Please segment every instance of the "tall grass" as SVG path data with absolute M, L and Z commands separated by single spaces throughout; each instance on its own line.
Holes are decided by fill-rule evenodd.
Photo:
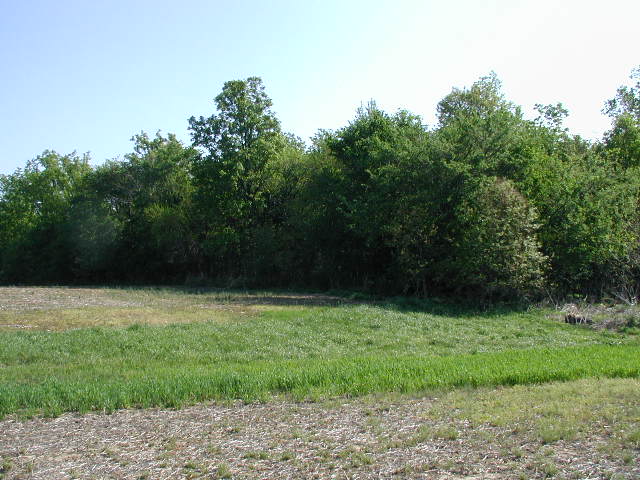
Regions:
M 588 377 L 640 377 L 640 349 L 635 346 L 616 346 L 594 345 L 590 346 L 553 349 L 539 349 L 423 358 L 408 356 L 367 356 L 347 358 L 281 360 L 234 364 L 214 364 L 188 368 L 178 365 L 130 370 L 94 377 L 73 374 L 42 379 L 38 382 L 17 379 L 0 383 L 0 417 L 15 412 L 54 415 L 66 411 L 111 410 L 127 407 L 146 407 L 153 406 L 174 407 L 209 399 L 241 399 L 245 401 L 263 400 L 274 394 L 290 394 L 296 398 L 320 398 L 338 395 L 356 396 L 376 392 L 421 392 L 425 390 L 467 386 L 516 385 L 569 380 Z

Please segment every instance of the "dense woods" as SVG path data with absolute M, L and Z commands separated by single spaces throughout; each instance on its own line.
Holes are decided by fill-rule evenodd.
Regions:
M 640 278 L 640 69 L 631 73 L 632 84 L 620 87 L 603 109 L 613 123 L 600 142 L 586 141 L 562 126 L 568 111 L 561 105 L 537 105 L 538 118 L 526 120 L 520 108 L 506 99 L 494 74 L 480 79 L 469 88 L 455 88 L 437 105 L 438 123 L 430 128 L 409 111 L 384 112 L 372 102 L 358 110 L 350 124 L 336 131 L 319 131 L 309 145 L 283 131 L 259 77 L 226 82 L 211 116 L 188 119 L 192 143 L 186 145 L 172 135 L 135 135 L 132 152 L 93 168 L 87 156 L 46 151 L 9 176 L 0 176 L 0 282 L 11 283 L 204 283 L 231 286 L 345 288 L 390 294 L 439 295 L 479 298 L 535 298 L 545 294 L 634 295 Z

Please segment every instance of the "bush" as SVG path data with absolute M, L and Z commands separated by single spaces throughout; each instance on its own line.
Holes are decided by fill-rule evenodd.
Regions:
M 497 178 L 480 181 L 478 188 L 464 199 L 457 212 L 460 236 L 454 243 L 450 261 L 451 277 L 463 289 L 468 289 L 483 296 L 500 297 L 526 296 L 538 294 L 544 284 L 545 273 L 547 266 L 547 259 L 541 252 L 541 247 L 536 235 L 538 228 L 536 211 L 518 191 L 511 181 Z

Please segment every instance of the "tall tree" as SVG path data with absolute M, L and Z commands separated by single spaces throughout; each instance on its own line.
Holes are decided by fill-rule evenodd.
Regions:
M 635 81 L 635 85 L 631 86 L 624 85 L 619 87 L 614 98 L 607 101 L 603 111 L 613 119 L 612 129 L 605 134 L 605 146 L 609 155 L 613 160 L 624 168 L 635 167 L 640 167 L 640 66 L 632 71 L 630 78 Z
M 631 86 L 624 85 L 619 87 L 614 98 L 607 101 L 604 108 L 603 112 L 613 118 L 619 117 L 620 115 L 629 114 L 637 120 L 640 120 L 640 66 L 634 69 L 630 76 L 630 80 L 635 81 L 635 85 Z
M 193 172 L 197 188 L 197 201 L 205 249 L 212 259 L 226 258 L 227 267 L 237 263 L 238 259 L 246 252 L 251 243 L 251 230 L 264 217 L 267 203 L 265 193 L 267 182 L 267 164 L 279 156 L 286 144 L 279 122 L 271 109 L 272 102 L 265 92 L 261 79 L 256 76 L 245 79 L 226 82 L 221 93 L 214 99 L 218 111 L 209 117 L 190 118 L 189 123 L 194 145 L 200 149 L 202 154 Z M 223 266 L 218 262 L 217 268 Z
M 483 173 L 513 179 L 521 178 L 526 160 L 523 156 L 519 139 L 519 132 L 523 125 L 521 109 L 505 99 L 501 89 L 501 82 L 493 72 L 491 75 L 481 78 L 469 88 L 460 89 L 455 88 L 439 103 L 437 108 L 439 123 L 436 137 L 441 147 L 442 155 L 451 161 L 467 165 L 469 169 Z

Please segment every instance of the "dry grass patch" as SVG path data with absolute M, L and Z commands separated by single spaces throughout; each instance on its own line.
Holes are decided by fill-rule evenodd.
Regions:
M 183 308 L 169 307 L 144 307 L 89 307 L 70 309 L 63 308 L 47 310 L 43 309 L 12 312 L 0 312 L 0 328 L 57 331 L 93 327 L 122 327 L 135 324 L 148 325 L 166 325 L 178 323 L 190 323 L 210 321 L 221 322 L 248 317 L 259 314 L 259 309 L 249 306 L 188 307 Z
M 293 310 L 307 306 L 324 306 L 345 303 L 340 298 L 323 295 L 258 292 L 233 292 L 211 289 L 165 288 L 82 288 L 60 287 L 0 287 L 0 329 L 16 329 L 57 331 L 90 327 L 120 327 L 135 324 L 160 325 L 241 319 L 257 315 L 262 311 Z
M 554 383 L 543 385 L 520 385 L 507 388 L 470 390 L 466 389 L 451 391 L 424 416 L 430 420 L 445 415 L 457 422 L 465 422 L 480 429 L 486 426 L 507 429 L 514 435 L 542 445 L 552 445 L 557 443 L 578 441 L 595 434 L 606 440 L 606 446 L 612 452 L 624 453 L 631 449 L 640 450 L 640 385 L 639 379 L 617 379 L 594 378 L 568 382 Z

